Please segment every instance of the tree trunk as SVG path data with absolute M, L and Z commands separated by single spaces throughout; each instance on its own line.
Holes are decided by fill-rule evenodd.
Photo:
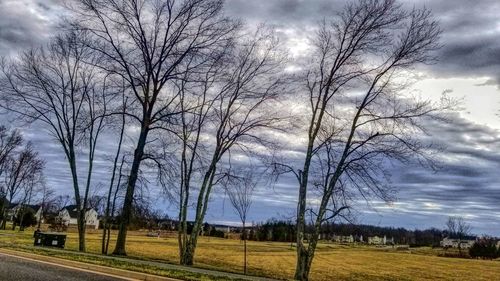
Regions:
M 107 229 L 107 220 L 106 215 L 103 219 L 103 231 L 101 245 L 101 253 L 105 255 L 107 255 L 106 247 Z
M 113 254 L 116 255 L 126 255 L 126 251 L 125 247 L 126 243 L 126 237 L 132 211 L 133 198 L 135 189 L 136 182 L 138 178 L 139 169 L 144 154 L 144 150 L 146 143 L 148 132 L 148 128 L 145 126 L 150 122 L 146 119 L 143 123 L 136 150 L 135 149 L 134 157 L 127 185 L 127 188 L 123 206 L 116 245 Z
M 187 196 L 186 199 L 182 199 L 181 204 L 179 215 L 178 237 L 179 249 L 180 264 L 185 264 L 184 259 L 186 255 L 185 253 L 187 249 L 187 239 L 188 241 L 187 232 Z
M 302 244 L 297 244 L 297 261 L 294 280 L 298 280 L 303 281 L 308 281 L 309 279 L 309 275 L 311 264 L 312 259 L 309 253 L 304 244 L 300 243 Z
M 15 222 L 15 218 L 16 214 L 14 213 L 13 212 L 11 217 L 12 223 L 12 230 L 15 230 L 15 226 L 16 226 Z M 9 202 L 12 203 L 13 199 L 13 197 L 12 192 L 9 198 Z M 6 228 L 6 225 L 5 226 Z
M 122 118 L 121 127 L 119 140 L 118 142 L 118 146 L 113 163 L 113 170 L 110 182 L 107 199 L 104 219 L 103 226 L 103 233 L 101 249 L 102 253 L 107 255 L 108 251 L 108 247 L 109 241 L 108 235 L 110 234 L 109 227 L 111 207 L 111 197 L 113 193 L 114 181 L 115 181 L 116 173 L 117 166 L 121 150 L 123 139 L 125 124 L 125 112 L 122 113 Z M 121 180 L 121 169 L 123 165 L 123 160 L 120 169 L 120 173 L 119 177 Z M 125 111 L 125 105 L 123 110 Z M 117 189 L 120 187 L 117 185 Z M 115 200 L 116 198 L 116 192 L 115 194 Z M 113 204 L 114 206 L 114 199 Z
M 0 229 L 5 230 L 6 228 L 6 223 L 7 219 L 6 208 L 4 207 L 2 211 L 2 223 L 1 221 Z
M 75 202 L 77 207 L 78 213 L 77 223 L 78 233 L 78 239 L 79 251 L 85 252 L 85 210 L 82 211 L 82 207 L 79 188 L 78 180 L 78 176 L 76 166 L 76 158 L 73 145 L 72 146 L 72 142 L 69 146 L 68 154 L 67 154 L 71 172 L 72 176 L 74 190 L 75 196 Z
M 44 198 L 41 205 L 40 217 L 38 219 L 37 229 L 40 229 L 41 227 L 41 221 L 44 216 L 45 200 Z
M 185 248 L 181 256 L 181 264 L 184 265 L 190 266 L 194 264 L 194 262 L 195 244 L 194 247 L 191 240 L 187 240 L 184 247 Z
M 247 246 L 245 226 L 245 222 L 243 222 L 243 232 L 244 248 L 244 273 L 246 276 L 247 272 Z
M 108 225 L 108 227 L 106 231 L 107 231 L 106 242 L 105 249 L 105 253 L 108 254 L 109 248 L 110 239 L 111 231 L 111 225 Z
M 79 251 L 84 252 L 86 251 L 85 238 L 86 229 L 85 228 L 85 209 L 83 209 L 80 207 L 78 208 L 80 208 L 77 221 L 79 235 L 78 239 Z
M 20 231 L 24 231 L 23 223 L 24 217 L 24 207 L 21 207 L 19 221 L 19 226 L 20 230 L 19 228 Z
M 194 256 L 197 244 L 197 239 L 202 226 L 207 207 L 208 202 L 210 193 L 215 175 L 216 165 L 215 159 L 217 154 L 215 154 L 212 160 L 212 164 L 210 166 L 208 170 L 205 174 L 198 198 L 197 205 L 195 222 L 194 223 L 193 229 L 189 238 L 186 242 L 185 250 L 181 259 L 181 265 L 193 265 L 194 261 Z

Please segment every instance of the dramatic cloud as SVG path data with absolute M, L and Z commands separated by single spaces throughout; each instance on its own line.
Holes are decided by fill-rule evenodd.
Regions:
M 420 216 L 422 220 L 419 225 L 436 226 L 436 221 L 444 223 L 447 215 L 462 215 L 474 222 L 475 231 L 479 233 L 500 232 L 500 210 L 497 206 L 500 199 L 500 185 L 498 181 L 498 173 L 500 166 L 500 132 L 485 126 L 476 125 L 462 118 L 456 117 L 449 123 L 434 123 L 428 125 L 432 139 L 436 144 L 443 146 L 444 150 L 438 157 L 441 168 L 435 172 L 416 167 L 407 167 L 395 170 L 393 184 L 400 189 L 398 202 L 404 205 L 395 204 L 392 212 L 415 216 Z
M 497 14 L 500 9 L 500 2 L 493 0 L 470 1 L 466 0 L 449 1 L 445 0 L 408 0 L 400 2 L 410 8 L 414 7 L 419 8 L 425 7 L 430 9 L 438 20 L 443 31 L 441 41 L 443 46 L 436 54 L 440 62 L 427 68 L 436 77 L 490 77 L 493 83 L 498 84 L 500 76 L 500 19 Z M 305 36 L 309 30 L 320 20 L 334 17 L 339 10 L 345 5 L 346 1 L 338 0 L 277 0 L 273 1 L 259 0 L 248 1 L 242 0 L 228 0 L 227 9 L 230 14 L 240 17 L 253 24 L 263 22 L 274 24 L 290 36 Z
M 439 63 L 430 68 L 435 75 L 441 75 L 447 77 L 457 76 L 474 77 L 486 76 L 491 78 L 497 85 L 500 81 L 500 35 L 500 19 L 497 14 L 500 9 L 500 2 L 494 0 L 472 1 L 461 0 L 459 1 L 424 1 L 425 5 L 430 8 L 438 18 L 443 32 L 442 41 L 443 47 L 438 53 Z
M 0 0 L 0 55 L 11 55 L 17 52 L 45 41 L 50 35 L 57 24 L 59 19 L 62 15 L 62 8 L 58 0 Z

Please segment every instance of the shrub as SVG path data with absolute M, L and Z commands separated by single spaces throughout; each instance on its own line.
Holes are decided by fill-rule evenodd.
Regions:
M 494 259 L 498 257 L 499 257 L 499 250 L 497 250 L 495 240 L 491 239 L 492 238 L 485 237 L 476 242 L 469 250 L 469 255 L 473 258 Z
M 225 233 L 223 231 L 217 230 L 214 228 L 212 228 L 209 234 L 209 236 L 223 238 L 225 238 Z
M 14 218 L 15 225 L 16 224 L 21 226 L 21 228 L 33 226 L 37 224 L 37 221 L 34 212 L 30 209 L 26 209 L 19 215 Z M 22 214 L 22 218 L 21 220 L 21 216 Z

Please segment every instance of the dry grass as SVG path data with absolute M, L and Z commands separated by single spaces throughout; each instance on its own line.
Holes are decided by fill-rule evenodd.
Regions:
M 321 244 L 315 257 L 311 278 L 316 281 L 337 280 L 500 280 L 500 261 L 489 261 L 465 259 L 447 258 L 437 256 L 438 251 L 427 248 L 401 252 L 390 249 L 381 249 L 370 247 L 351 247 L 332 244 Z M 292 278 L 295 264 L 295 249 L 288 243 L 266 242 L 249 242 L 249 274 L 284 279 Z M 201 237 L 196 255 L 195 264 L 200 267 L 236 272 L 242 272 L 242 245 L 240 241 L 234 240 Z M 170 263 L 177 263 L 178 248 L 175 236 L 158 238 L 146 237 L 146 233 L 134 232 L 129 235 L 127 242 L 127 251 L 130 256 L 142 259 L 160 260 Z M 22 234 L 6 231 L 0 237 L 0 241 L 21 245 L 28 245 L 32 244 L 31 231 Z M 89 252 L 100 253 L 100 234 L 87 234 L 87 248 Z M 66 249 L 77 250 L 77 235 L 69 232 Z M 113 240 L 111 246 L 115 245 Z

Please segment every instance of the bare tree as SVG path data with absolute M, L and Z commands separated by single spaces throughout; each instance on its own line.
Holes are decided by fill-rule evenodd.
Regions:
M 2 106 L 24 118 L 27 122 L 40 122 L 45 124 L 49 132 L 60 144 L 68 163 L 72 179 L 74 195 L 78 213 L 79 251 L 85 251 L 85 210 L 90 189 L 94 158 L 99 136 L 104 127 L 104 118 L 107 110 L 106 106 L 108 101 L 107 78 L 92 65 L 99 59 L 92 50 L 88 48 L 84 42 L 87 38 L 85 32 L 77 32 L 71 31 L 52 39 L 47 47 L 35 48 L 22 54 L 19 59 L 13 60 L 9 63 L 3 62 L 2 97 Z M 86 181 L 83 185 L 79 179 L 77 163 L 78 154 L 76 150 L 84 146 L 87 151 L 87 172 Z
M 455 238 L 458 239 L 458 245 L 459 253 L 462 254 L 462 240 L 466 238 L 471 235 L 471 228 L 470 224 L 467 223 L 463 217 L 457 216 L 450 216 L 447 221 L 446 224 L 448 234 L 451 238 Z
M 108 219 L 112 219 L 108 223 L 106 229 L 105 242 L 104 253 L 108 253 L 109 246 L 111 235 L 111 228 L 114 217 L 115 218 L 118 201 L 119 193 L 126 190 L 126 178 L 124 166 L 126 163 L 125 155 L 123 155 L 121 159 L 120 165 L 118 171 L 118 179 L 116 185 L 112 191 L 112 198 L 108 215 Z
M 114 214 L 116 199 L 121 182 L 122 175 L 121 175 L 124 162 L 124 158 L 122 155 L 122 160 L 118 172 L 118 183 L 115 182 L 118 166 L 120 158 L 124 136 L 126 121 L 126 117 L 125 113 L 126 107 L 126 101 L 124 98 L 123 105 L 123 111 L 121 115 L 121 120 L 119 138 L 117 146 L 117 150 L 114 157 L 113 161 L 112 174 L 110 180 L 106 201 L 105 212 L 103 218 L 103 232 L 101 252 L 104 254 L 108 253 L 109 242 L 111 233 L 111 221 Z
M 46 219 L 45 218 L 45 215 L 50 211 L 51 207 L 51 206 L 55 200 L 55 193 L 54 189 L 50 188 L 44 181 L 41 186 L 40 192 L 41 198 L 38 198 L 42 201 L 40 201 L 41 211 L 40 216 L 38 219 L 38 223 L 37 228 L 40 229 L 41 227 L 42 220 Z
M 271 129 L 278 125 L 282 119 L 272 108 L 280 94 L 283 82 L 280 78 L 284 57 L 279 47 L 278 41 L 273 31 L 262 27 L 251 35 L 245 34 L 235 41 L 233 46 L 229 46 L 204 68 L 197 77 L 190 76 L 178 85 L 183 111 L 181 115 L 181 126 L 178 135 L 182 145 L 180 167 L 181 174 L 180 181 L 179 239 L 180 259 L 181 264 L 192 265 L 194 258 L 198 237 L 201 231 L 212 190 L 223 178 L 227 177 L 231 168 L 231 155 L 250 153 L 255 146 L 268 144 L 262 134 L 267 129 Z M 187 233 L 187 211 L 190 205 L 190 196 L 195 193 L 194 203 L 196 207 L 194 226 L 189 236 Z M 199 188 L 192 189 L 193 182 L 201 182 Z
M 22 135 L 20 134 L 18 130 L 10 130 L 4 126 L 0 126 L 0 177 L 2 176 L 4 171 L 7 160 L 10 159 L 15 150 L 22 145 L 23 141 Z M 3 201 L 1 205 L 0 211 L 2 222 L 0 225 L 0 228 L 5 229 L 6 210 L 11 202 L 7 200 L 7 191 L 4 185 L 0 185 L 0 199 Z
M 30 205 L 35 196 L 43 190 L 44 180 L 43 172 L 42 168 L 39 172 L 35 172 L 30 178 L 30 179 L 26 184 L 23 189 L 23 193 L 21 198 L 19 202 L 20 207 L 17 215 L 19 221 L 20 231 L 24 231 L 25 224 L 24 223 L 25 216 L 27 212 L 34 211 L 29 209 Z M 13 224 L 13 229 L 15 229 L 15 221 Z M 35 218 L 36 220 L 36 215 Z
M 358 196 L 367 200 L 374 197 L 388 201 L 393 198 L 393 190 L 384 182 L 389 173 L 386 163 L 392 161 L 407 163 L 413 158 L 425 165 L 430 160 L 425 153 L 427 146 L 421 143 L 416 136 L 425 133 L 421 120 L 448 106 L 420 100 L 401 93 L 409 81 L 409 73 L 414 65 L 434 61 L 429 53 L 439 47 L 437 43 L 440 30 L 427 9 L 406 11 L 393 0 L 362 0 L 350 3 L 335 17 L 320 24 L 313 38 L 311 59 L 303 66 L 304 72 L 301 88 L 305 94 L 303 100 L 308 109 L 305 131 L 307 140 L 304 150 L 304 161 L 301 169 L 296 169 L 291 165 L 281 163 L 275 165 L 277 173 L 293 172 L 298 182 L 299 190 L 297 210 L 297 260 L 295 274 L 296 280 L 308 280 L 321 225 L 328 220 L 347 214 L 351 207 L 352 199 Z M 306 237 L 308 217 L 313 225 Z
M 18 153 L 18 154 L 7 159 L 5 166 L 5 171 L 3 176 L 8 200 L 12 204 L 18 195 L 22 195 L 18 200 L 20 205 L 22 211 L 22 206 L 31 197 L 34 186 L 38 184 L 43 172 L 44 165 L 44 161 L 39 158 L 38 153 L 34 151 L 30 143 L 28 143 L 23 150 Z M 4 215 L 2 225 L 5 229 L 6 219 Z M 15 223 L 11 228 L 15 229 Z
M 257 187 L 258 181 L 255 177 L 255 171 L 246 171 L 248 172 L 239 173 L 234 177 L 229 178 L 229 180 L 224 184 L 225 190 L 229 198 L 231 204 L 235 210 L 239 217 L 242 223 L 242 238 L 244 241 L 244 274 L 247 274 L 247 234 L 246 227 L 247 217 L 251 207 L 252 203 L 252 197 L 254 192 Z
M 91 208 L 95 210 L 98 214 L 100 216 L 104 213 L 105 207 L 106 197 L 98 194 L 94 194 L 88 198 L 88 208 Z
M 6 161 L 15 150 L 17 148 L 22 144 L 23 140 L 21 135 L 18 130 L 10 130 L 4 126 L 0 126 L 0 176 L 2 176 L 4 165 Z
M 69 205 L 71 201 L 73 201 L 75 200 L 68 195 L 59 195 L 57 196 L 56 196 L 49 206 L 50 211 L 56 213 L 63 209 L 65 206 Z
M 179 112 L 177 104 L 178 96 L 170 90 L 172 82 L 183 76 L 183 71 L 193 71 L 224 44 L 219 43 L 226 41 L 237 25 L 232 21 L 222 15 L 223 0 L 186 0 L 182 1 L 166 0 L 114 0 L 108 1 L 86 0 L 77 2 L 73 8 L 76 21 L 74 27 L 90 32 L 94 40 L 89 46 L 104 56 L 98 65 L 112 75 L 125 80 L 130 97 L 126 115 L 140 128 L 138 135 L 133 159 L 127 184 L 127 188 L 122 211 L 122 218 L 114 254 L 125 255 L 125 242 L 140 165 L 143 160 L 151 160 L 151 156 L 145 153 L 148 137 L 153 130 L 162 129 L 174 121 Z M 188 60 L 198 61 L 187 70 L 178 68 Z

